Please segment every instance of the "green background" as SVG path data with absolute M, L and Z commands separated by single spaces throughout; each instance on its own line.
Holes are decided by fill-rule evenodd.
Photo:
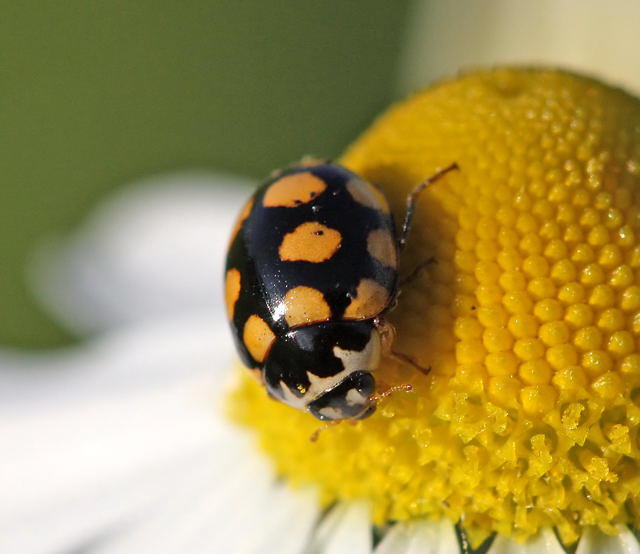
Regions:
M 220 169 L 259 178 L 307 153 L 330 157 L 337 155 L 391 99 L 408 7 L 407 1 L 327 2 L 279 1 L 222 2 L 188 1 L 170 3 L 146 0 L 93 2 L 79 1 L 4 4 L 0 21 L 0 231 L 0 344 L 27 347 L 51 347 L 73 340 L 35 305 L 25 284 L 24 269 L 31 251 L 46 235 L 70 230 L 106 193 L 134 178 L 163 171 L 190 167 Z

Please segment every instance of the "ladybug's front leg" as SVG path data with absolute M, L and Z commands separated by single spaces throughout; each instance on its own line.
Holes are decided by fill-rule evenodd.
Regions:
M 435 257 L 432 256 L 418 264 L 412 271 L 399 282 L 399 288 L 401 289 L 408 284 L 414 281 L 419 275 L 422 271 L 431 265 L 437 264 L 437 261 Z
M 435 182 L 448 173 L 459 168 L 456 162 L 440 170 L 415 187 L 407 197 L 406 206 L 406 210 L 401 230 L 401 235 L 398 242 L 399 248 L 402 251 L 407 241 L 411 227 L 416 203 L 421 193 L 425 190 L 427 186 Z
M 410 365 L 415 369 L 426 375 L 430 372 L 431 368 L 429 367 L 424 367 L 419 364 L 409 356 L 393 350 L 393 343 L 395 339 L 395 326 L 383 318 L 377 316 L 373 321 L 380 337 L 383 356 L 392 358 L 404 365 Z

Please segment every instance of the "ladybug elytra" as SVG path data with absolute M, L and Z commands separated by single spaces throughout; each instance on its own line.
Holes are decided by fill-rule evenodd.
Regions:
M 407 200 L 407 211 L 398 237 L 386 197 L 380 190 L 340 165 L 321 162 L 306 162 L 277 174 L 254 193 L 243 209 L 233 230 L 226 262 L 225 293 L 227 312 L 238 351 L 243 362 L 266 388 L 270 396 L 295 408 L 307 411 L 321 420 L 361 419 L 373 413 L 377 402 L 375 371 L 383 354 L 393 355 L 412 365 L 417 365 L 408 357 L 392 352 L 393 328 L 383 316 L 394 305 L 398 292 L 398 257 L 409 233 L 414 206 L 419 194 L 430 183 L 458 166 L 453 164 L 437 173 L 415 188 Z

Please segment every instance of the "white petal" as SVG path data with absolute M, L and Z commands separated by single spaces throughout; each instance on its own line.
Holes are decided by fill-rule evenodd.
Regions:
M 453 524 L 444 518 L 436 521 L 418 520 L 399 523 L 393 526 L 375 550 L 375 554 L 452 554 L 459 551 L 459 547 Z
M 108 334 L 81 347 L 38 354 L 0 352 L 0 420 L 4 414 L 11 416 L 34 409 L 52 410 L 60 405 L 65 406 L 71 401 L 83 402 L 107 395 L 130 394 L 197 375 L 210 376 L 211 380 L 222 380 L 237 359 L 227 324 L 222 319 L 208 316 L 166 320 L 156 323 L 150 323 Z
M 240 207 L 252 190 L 253 182 L 227 175 L 190 172 L 152 177 L 131 185 L 102 205 L 73 237 L 45 247 L 35 259 L 30 274 L 39 298 L 63 323 L 76 332 L 93 332 L 132 322 L 186 313 L 210 313 L 216 309 L 222 310 L 222 271 L 225 252 L 231 228 Z
M 590 527 L 585 530 L 579 542 L 576 554 L 640 554 L 640 546 L 637 540 L 631 531 L 625 526 L 620 525 L 618 528 L 619 534 L 615 536 L 610 536 L 603 533 L 595 528 Z
M 110 334 L 86 346 L 61 352 L 52 357 L 11 353 L 0 354 L 0 366 L 11 366 L 0 372 L 0 490 L 0 551 L 33 554 L 87 548 L 101 553 L 264 552 L 299 553 L 307 543 L 318 518 L 318 504 L 314 492 L 293 492 L 274 480 L 273 471 L 243 434 L 219 418 L 220 400 L 233 354 L 226 323 L 200 318 L 143 325 Z
M 169 502 L 179 491 L 190 490 L 197 495 L 209 490 L 214 497 L 217 484 L 227 476 L 229 464 L 239 466 L 237 456 L 238 433 L 221 420 L 216 411 L 233 355 L 227 329 L 218 323 L 195 321 L 146 326 L 127 332 L 113 334 L 86 347 L 60 352 L 50 356 L 3 353 L 0 357 L 0 473 L 0 552 L 52 552 L 107 536 Z M 255 456 L 254 450 L 246 448 L 244 458 Z
M 292 491 L 285 484 L 279 485 L 270 501 L 270 507 L 267 511 L 260 514 L 257 520 L 249 522 L 250 528 L 255 529 L 255 533 L 240 548 L 228 551 L 250 554 L 261 554 L 269 552 L 276 552 L 280 554 L 299 554 L 308 543 L 312 532 L 320 514 L 318 498 L 315 490 L 299 491 Z
M 519 542 L 502 536 L 497 536 L 487 554 L 566 554 L 552 529 L 548 528 L 544 528 L 536 535 L 524 543 Z
M 407 92 L 453 74 L 461 69 L 509 64 L 533 64 L 567 68 L 597 75 L 635 91 L 640 91 L 640 73 L 637 69 L 638 32 L 634 22 L 640 20 L 640 3 L 623 0 L 582 0 L 577 3 L 573 0 L 467 0 L 463 2 L 437 2 L 423 0 L 414 3 L 403 58 L 400 82 L 401 90 Z M 595 33 L 608 38 L 594 47 L 593 38 Z
M 335 506 L 328 512 L 313 536 L 304 554 L 370 554 L 372 547 L 372 538 L 371 515 L 369 504 L 360 502 L 345 502 Z
M 73 550 L 91 542 L 105 538 L 127 526 L 134 524 L 158 506 L 172 502 L 175 496 L 186 490 L 201 491 L 207 476 L 211 471 L 211 457 L 204 452 L 195 451 L 170 462 L 162 461 L 134 471 L 120 477 L 111 477 L 103 483 L 95 483 L 70 491 L 64 491 L 55 498 L 48 498 L 26 510 L 3 514 L 0 527 L 0 551 L 33 554 Z
M 247 536 L 248 523 L 246 504 L 259 506 L 265 509 L 267 500 L 275 497 L 273 476 L 265 461 L 245 450 L 243 459 L 237 459 L 215 471 L 209 468 L 209 475 L 199 475 L 197 487 L 180 491 L 157 509 L 96 551 L 105 554 L 124 554 L 134 552 L 174 553 L 189 552 L 238 552 L 235 548 L 228 549 L 224 543 L 227 535 L 233 540 Z M 245 522 L 242 529 L 230 524 L 233 519 Z M 217 448 L 228 449 L 228 444 L 218 443 Z

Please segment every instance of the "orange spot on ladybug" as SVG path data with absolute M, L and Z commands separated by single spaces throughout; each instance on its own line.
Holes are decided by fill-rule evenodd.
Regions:
M 284 316 L 289 326 L 293 327 L 308 324 L 329 320 L 331 316 L 331 310 L 321 291 L 312 287 L 302 286 L 298 286 L 288 291 L 283 300 L 285 308 Z
M 256 315 L 251 315 L 246 321 L 243 332 L 243 342 L 253 358 L 259 363 L 263 362 L 271 345 L 275 339 L 275 335 L 263 319 Z
M 365 278 L 359 282 L 356 292 L 356 296 L 346 308 L 344 314 L 344 319 L 352 319 L 359 320 L 370 319 L 381 313 L 386 307 L 389 301 L 389 292 L 382 285 L 371 279 Z
M 268 188 L 263 197 L 263 205 L 266 207 L 295 207 L 309 202 L 321 194 L 326 188 L 325 182 L 308 171 L 287 175 L 279 179 Z
M 239 297 L 241 289 L 241 275 L 238 269 L 234 269 L 227 270 L 225 282 L 225 298 L 228 318 L 231 320 L 234 316 L 235 305 Z
M 346 187 L 353 199 L 358 203 L 367 207 L 379 210 L 385 213 L 390 213 L 390 209 L 387 201 L 383 193 L 374 186 L 358 178 L 352 178 L 347 182 Z
M 254 198 L 252 197 L 246 202 L 241 211 L 234 225 L 229 242 L 229 245 L 231 245 L 235 239 L 236 236 L 243 224 L 250 214 L 254 204 Z
M 367 238 L 367 249 L 370 255 L 384 265 L 391 268 L 396 268 L 397 264 L 397 248 L 396 244 L 388 230 L 382 229 L 377 229 L 370 232 Z
M 331 258 L 341 245 L 342 236 L 339 232 L 323 225 L 317 222 L 306 222 L 295 228 L 292 232 L 285 235 L 279 249 L 279 254 L 282 261 L 305 261 L 315 263 L 323 262 Z

